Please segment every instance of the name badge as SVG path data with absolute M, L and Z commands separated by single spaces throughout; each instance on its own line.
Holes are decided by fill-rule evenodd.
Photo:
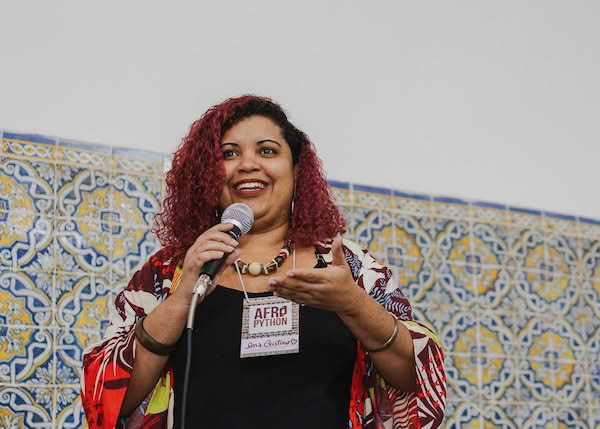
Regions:
M 279 297 L 269 296 L 267 297 L 252 298 L 243 301 L 243 307 L 241 337 L 240 358 L 295 353 L 299 353 L 299 305 L 293 302 Z

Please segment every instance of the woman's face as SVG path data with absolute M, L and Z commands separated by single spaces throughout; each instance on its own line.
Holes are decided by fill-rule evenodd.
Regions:
M 221 144 L 223 154 L 226 177 L 220 200 L 220 207 L 223 209 L 234 203 L 244 203 L 252 209 L 255 219 L 253 230 L 256 231 L 273 229 L 288 222 L 289 213 L 294 186 L 294 170 L 291 149 L 284 139 L 279 126 L 264 116 L 252 116 L 240 121 L 224 134 Z

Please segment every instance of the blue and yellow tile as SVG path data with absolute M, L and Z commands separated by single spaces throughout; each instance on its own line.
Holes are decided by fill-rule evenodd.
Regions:
M 159 250 L 160 246 L 158 240 L 151 230 L 140 227 L 128 225 L 121 225 L 118 230 L 113 231 L 113 237 L 114 247 L 112 253 L 112 261 L 111 268 L 116 275 L 118 279 L 125 279 L 129 280 L 134 273 L 142 267 L 149 257 Z
M 549 311 L 555 314 L 565 314 L 577 298 L 577 284 L 575 279 L 567 277 L 557 276 L 554 272 L 548 271 L 516 271 L 514 277 L 514 286 L 518 291 L 532 311 L 544 313 Z
M 355 184 L 352 188 L 353 204 L 361 207 L 372 208 L 391 209 L 392 205 L 391 201 L 392 191 L 391 189 Z
M 582 255 L 580 265 L 581 276 L 586 280 L 590 282 L 593 288 L 592 292 L 594 292 L 600 301 L 600 241 L 595 240 L 591 240 L 584 243 L 586 245 L 582 250 Z
M 527 270 L 544 270 L 546 267 L 546 250 L 545 235 L 540 229 L 508 228 L 507 245 L 509 252 L 509 257 L 508 266 L 512 268 L 515 267 Z
M 56 390 L 56 397 L 55 420 L 57 429 L 84 429 L 88 428 L 79 393 L 79 386 L 66 387 L 58 387 Z
M 57 269 L 66 272 L 87 272 L 101 275 L 109 271 L 110 257 L 114 244 L 112 239 L 111 226 L 103 223 L 74 219 L 59 219 L 56 225 L 56 251 Z
M 596 240 L 600 240 L 600 220 L 596 219 L 592 219 L 579 217 L 578 220 L 580 234 L 585 237 Z
M 520 429 L 552 429 L 556 428 L 555 421 L 555 413 L 553 407 L 545 404 L 543 405 L 533 403 L 531 404 L 520 404 L 518 411 L 518 423 L 517 427 Z
M 479 367 L 479 360 L 477 354 L 447 353 L 444 368 L 446 373 L 446 377 L 449 390 L 448 395 L 449 397 L 474 400 L 480 396 L 478 371 Z
M 377 209 L 369 209 L 355 208 L 354 217 L 354 238 L 358 244 L 368 249 L 378 261 L 384 263 L 387 256 L 388 248 L 392 248 L 394 243 L 393 234 L 393 213 Z
M 507 243 L 507 230 L 505 226 L 489 223 L 477 222 L 473 224 L 472 251 L 471 261 L 484 265 L 506 266 L 510 254 L 509 247 Z
M 5 211 L 36 213 L 48 215 L 54 214 L 56 198 L 55 193 L 55 165 L 44 161 L 0 157 L 0 210 Z
M 596 333 L 589 341 L 586 348 L 587 348 L 588 358 L 587 356 L 588 367 L 587 372 L 589 376 L 588 381 L 596 405 L 600 405 L 600 329 L 597 329 Z
M 107 171 L 92 169 L 81 166 L 75 166 L 63 164 L 57 165 L 57 215 L 64 217 L 69 217 L 99 221 L 108 213 L 112 213 L 111 200 L 110 173 Z
M 462 219 L 466 219 L 469 214 L 469 203 L 463 200 L 454 198 L 440 197 L 433 197 L 431 204 L 431 210 L 432 216 L 439 218 Z
M 2 333 L 0 340 L 0 383 L 30 383 L 39 384 L 38 378 L 52 370 L 46 369 L 52 366 L 53 355 L 52 350 L 53 340 L 51 331 L 46 329 L 22 326 L 0 326 Z
M 482 429 L 482 416 L 480 408 L 477 404 L 471 401 L 465 401 L 460 403 L 459 403 L 452 406 L 452 414 L 449 414 L 445 422 L 445 428 L 450 429 Z
M 496 308 L 508 295 L 512 289 L 513 279 L 509 270 L 503 267 L 485 266 L 475 266 L 469 266 L 473 274 L 477 296 L 477 301 L 482 307 L 489 308 Z
M 7 156 L 35 160 L 51 161 L 53 158 L 53 154 L 56 148 L 56 138 L 41 135 L 16 133 L 5 131 L 2 134 L 2 141 L 1 150 L 2 154 Z
M 91 144 L 68 139 L 59 139 L 58 144 L 54 152 L 54 158 L 57 163 L 62 164 L 66 164 L 82 166 L 89 168 L 107 171 L 111 169 L 112 151 L 111 146 L 96 144 Z
M 553 233 L 546 236 L 547 248 L 547 263 L 545 269 L 549 271 L 558 272 L 563 274 L 575 275 L 579 274 L 579 268 L 578 245 L 580 244 L 574 237 Z
M 52 297 L 53 293 L 52 286 L 52 275 L 47 273 L 23 272 L 17 272 L 6 270 L 0 270 L 0 325 L 45 326 L 52 324 Z M 0 330 L 6 331 L 6 326 Z
M 554 233 L 561 235 L 573 235 L 577 234 L 579 229 L 577 219 L 575 216 L 561 214 L 549 212 L 544 212 L 543 217 L 543 228 Z
M 457 307 L 470 308 L 477 302 L 479 283 L 474 275 L 470 266 L 457 264 L 442 264 L 437 271 L 436 275 L 440 284 L 452 297 L 452 301 Z
M 584 406 L 587 402 L 586 382 L 588 377 L 585 373 L 585 364 L 581 361 L 559 361 L 556 363 L 555 380 L 555 400 L 566 405 L 579 406 Z
M 469 217 L 473 219 L 473 221 L 482 223 L 505 224 L 510 223 L 507 208 L 505 205 L 494 203 L 478 201 L 475 201 L 470 203 Z
M 559 408 L 555 411 L 557 422 L 557 429 L 590 429 L 589 422 L 590 415 L 588 410 L 584 408 L 572 407 L 565 407 L 563 408 Z
M 470 225 L 467 221 L 457 220 L 450 220 L 438 218 L 436 221 L 437 225 L 443 224 L 443 230 L 439 233 L 435 239 L 435 243 L 439 253 L 442 258 L 452 264 L 465 264 L 469 262 L 477 262 L 478 255 L 473 255 L 473 239 Z
M 587 300 L 582 297 L 580 297 L 570 308 L 565 316 L 565 319 L 584 342 L 588 342 L 596 331 L 600 328 L 600 319 L 594 314 L 594 310 Z
M 57 329 L 55 335 L 56 366 L 57 376 L 57 384 L 68 384 L 70 385 L 79 383 L 82 369 L 82 360 L 83 350 L 89 346 L 100 341 L 102 337 L 100 331 L 82 330 Z
M 96 276 L 60 273 L 56 274 L 56 322 L 58 326 L 73 329 L 98 331 L 103 332 L 109 323 L 109 309 L 114 299 L 114 295 L 106 279 Z
M 534 402 L 545 402 L 550 403 L 554 397 L 555 373 L 549 360 L 538 360 L 526 359 L 519 361 L 519 369 L 518 373 L 521 384 L 528 390 Z
M 407 214 L 417 216 L 431 216 L 431 196 L 420 194 L 414 194 L 393 190 L 392 193 L 392 207 Z
M 328 183 L 330 187 L 333 198 L 336 205 L 351 205 L 353 202 L 352 194 L 349 183 L 329 180 Z
M 111 176 L 111 206 L 110 213 L 105 214 L 105 218 L 100 219 L 104 222 L 144 225 L 149 227 L 153 225 L 154 217 L 159 210 L 160 206 L 160 187 L 161 179 L 157 177 L 153 177 L 137 176 L 129 174 L 113 172 Z
M 162 176 L 163 172 L 165 155 L 155 152 L 113 147 L 112 152 L 112 170 L 116 172 L 124 172 L 128 174 L 137 174 L 157 176 Z
M 437 282 L 432 279 L 423 279 L 428 283 L 412 285 L 403 290 L 414 308 L 419 308 L 423 315 L 425 321 L 439 332 L 450 321 L 457 310 L 457 306 L 453 303 L 451 294 L 446 290 Z
M 32 213 L 14 212 L 0 213 L 0 266 L 16 269 L 21 267 L 25 268 L 45 270 L 50 262 L 53 227 L 52 219 Z
M 344 219 L 345 226 L 346 230 L 344 237 L 354 241 L 353 228 L 353 216 L 354 210 L 352 206 L 348 205 L 338 205 L 337 207 Z
M 521 208 L 515 207 L 508 207 L 508 215 L 509 223 L 515 227 L 527 229 L 540 229 L 543 225 L 542 212 L 538 210 Z
M 51 388 L 22 386 L 0 386 L 0 427 L 7 428 L 23 429 L 34 428 L 53 428 L 52 407 L 53 393 Z
M 496 404 L 487 404 L 487 403 L 482 406 L 483 423 L 481 427 L 485 429 L 493 429 L 497 428 L 508 429 L 519 429 L 519 427 L 516 423 L 516 421 L 518 410 L 517 406 L 513 404 L 504 404 L 500 405 Z
M 430 304 L 430 295 L 427 300 L 424 298 L 428 291 L 433 285 L 435 280 L 433 267 L 422 259 L 401 259 L 390 267 L 392 271 L 394 280 L 411 303 L 415 304 L 423 302 Z
M 424 258 L 434 250 L 435 246 L 435 241 L 430 236 L 430 231 L 427 230 L 427 218 L 420 218 L 401 213 L 397 213 L 393 215 L 394 231 L 394 239 L 395 245 L 403 258 L 412 259 L 419 259 Z

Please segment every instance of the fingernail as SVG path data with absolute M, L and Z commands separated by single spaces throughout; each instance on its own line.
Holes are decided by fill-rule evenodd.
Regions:
M 289 271 L 287 274 L 288 277 L 293 277 L 297 274 L 293 271 Z
M 228 252 L 233 252 L 234 248 L 234 247 L 231 246 L 227 246 Z
M 277 279 L 273 278 L 274 279 L 269 279 L 268 282 L 269 286 L 273 286 L 277 285 L 278 281 Z

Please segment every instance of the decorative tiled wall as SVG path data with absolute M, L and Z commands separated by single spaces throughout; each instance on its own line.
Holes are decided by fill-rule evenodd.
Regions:
M 395 278 L 413 304 L 415 317 L 435 327 L 445 348 L 449 383 L 446 428 L 525 428 L 529 427 L 600 428 L 600 221 L 475 202 L 402 193 L 398 191 L 330 181 L 335 198 L 347 221 L 348 236 L 368 248 L 394 271 Z M 149 230 L 160 203 L 163 172 L 168 165 L 168 156 L 37 136 L 2 132 L 0 159 L 0 427 L 78 428 L 86 426 L 78 394 L 82 348 L 100 338 L 109 318 L 110 301 L 159 244 Z

